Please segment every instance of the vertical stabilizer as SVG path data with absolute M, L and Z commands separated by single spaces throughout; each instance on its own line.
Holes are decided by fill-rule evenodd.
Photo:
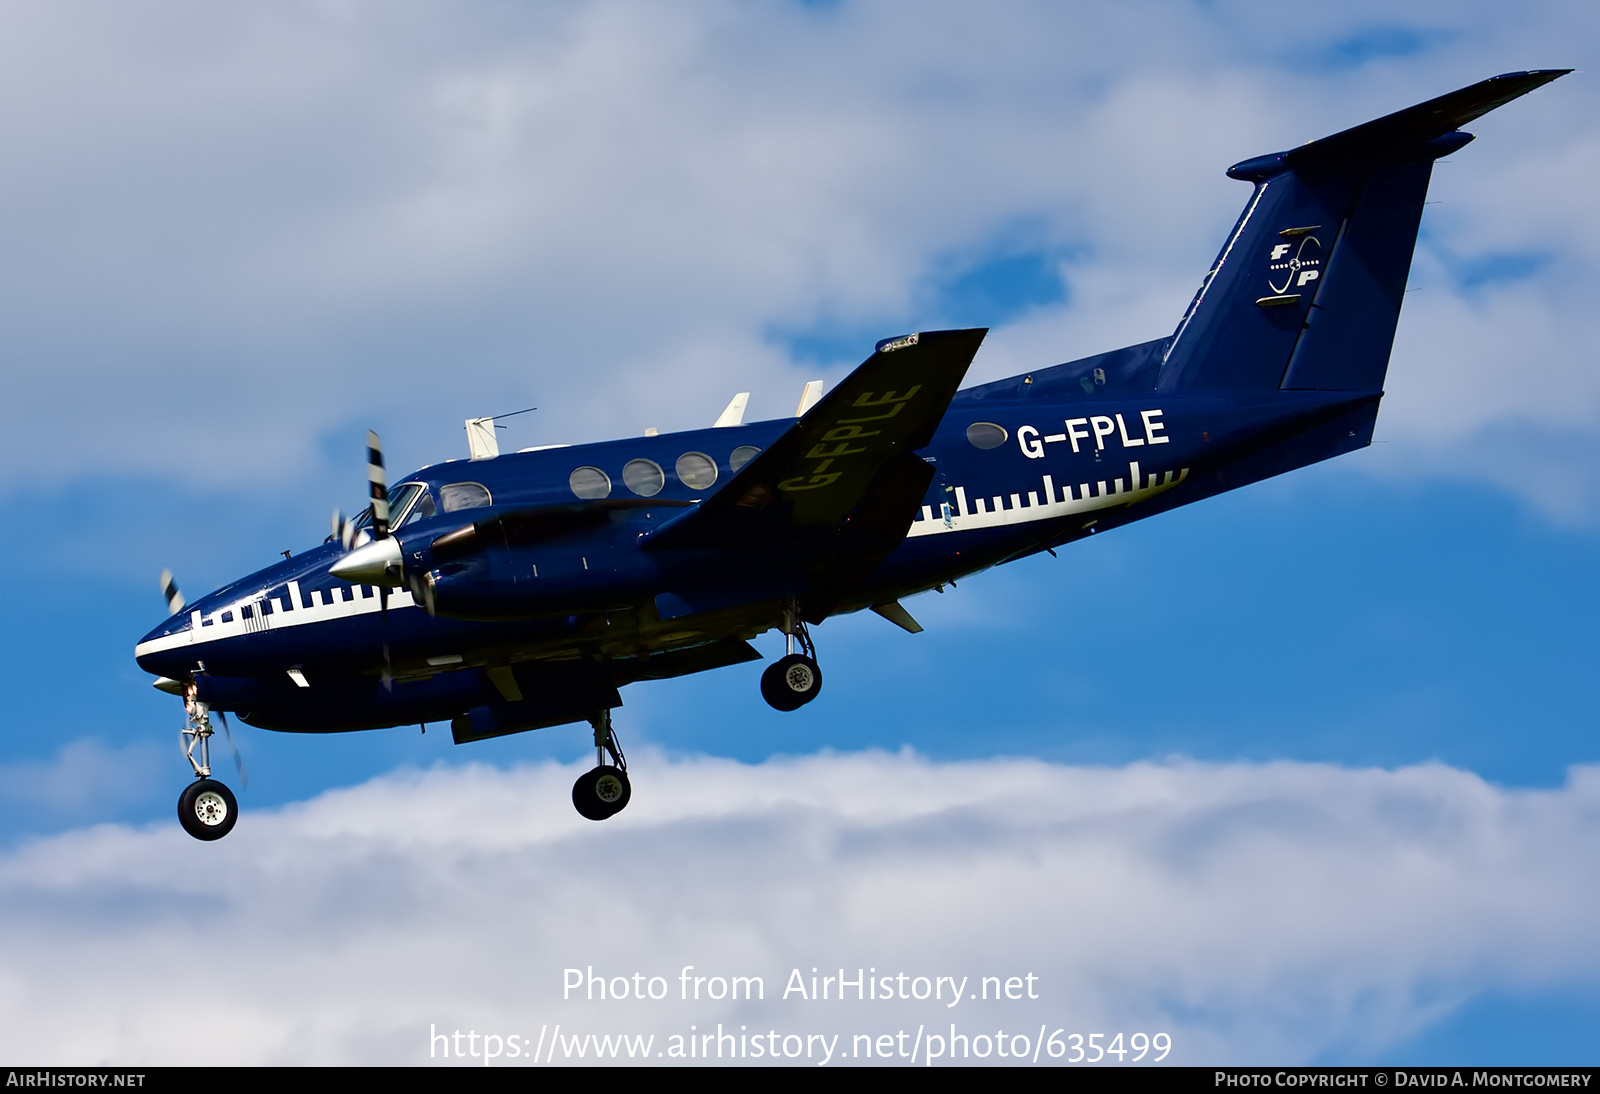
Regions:
M 1376 391 L 1382 388 L 1434 160 L 1460 148 L 1473 139 L 1457 127 L 1570 71 L 1546 70 L 1500 76 L 1295 149 L 1242 162 L 1229 169 L 1229 176 L 1256 183 L 1250 200 L 1170 341 L 1157 383 L 1158 389 L 1300 389 Z

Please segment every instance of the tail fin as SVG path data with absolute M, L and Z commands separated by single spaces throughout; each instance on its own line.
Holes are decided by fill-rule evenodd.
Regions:
M 1158 389 L 1300 389 L 1378 391 L 1382 388 L 1434 160 L 1473 140 L 1458 127 L 1571 71 L 1563 68 L 1499 76 L 1289 151 L 1248 160 L 1229 168 L 1228 176 L 1257 184 L 1254 193 L 1170 341 L 1157 382 Z

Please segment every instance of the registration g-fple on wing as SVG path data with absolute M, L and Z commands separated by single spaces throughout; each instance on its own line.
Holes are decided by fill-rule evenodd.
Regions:
M 899 601 L 969 574 L 1370 444 L 1433 162 L 1474 139 L 1458 128 L 1569 71 L 1546 70 L 1503 75 L 1305 145 L 1238 163 L 1227 174 L 1254 185 L 1244 211 L 1171 336 L 964 390 L 959 388 L 985 330 L 927 331 L 886 340 L 830 394 L 808 384 L 796 418 L 744 424 L 744 394 L 708 429 L 499 455 L 488 419 L 468 422 L 473 459 L 426 466 L 389 489 L 377 437 L 369 434 L 370 507 L 321 544 L 186 605 L 168 573 L 162 582 L 172 616 L 136 645 L 137 662 L 185 702 L 187 751 L 195 776 L 178 803 L 183 827 L 201 840 L 224 836 L 238 817 L 234 795 L 210 774 L 212 714 L 283 732 L 334 732 L 448 721 L 457 744 L 577 721 L 591 724 L 598 765 L 575 783 L 572 799 L 582 816 L 601 821 L 627 806 L 632 789 L 611 716 L 625 686 L 758 660 L 749 639 L 776 627 L 789 650 L 762 674 L 761 691 L 774 708 L 791 711 L 817 698 L 823 681 L 810 628 L 835 614 L 871 609 L 909 632 L 921 629 Z

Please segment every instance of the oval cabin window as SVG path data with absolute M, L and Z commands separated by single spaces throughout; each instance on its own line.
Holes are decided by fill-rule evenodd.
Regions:
M 730 455 L 729 460 L 730 470 L 736 472 L 762 451 L 754 446 L 744 445 L 734 449 Z
M 678 478 L 691 489 L 702 490 L 709 488 L 715 483 L 718 475 L 716 464 L 709 456 L 695 451 L 680 456 L 675 467 Z
M 987 450 L 997 448 L 1006 443 L 1008 436 L 1006 429 L 997 424 L 985 422 L 978 422 L 969 426 L 966 431 L 966 436 L 970 443 L 980 449 Z
M 592 466 L 581 466 L 573 471 L 569 477 L 569 486 L 576 497 L 585 500 L 605 499 L 611 493 L 612 483 L 608 476 L 600 469 Z
M 665 481 L 664 473 L 659 465 L 648 459 L 636 459 L 628 462 L 623 468 L 623 480 L 628 489 L 637 495 L 646 497 L 655 495 L 663 488 Z

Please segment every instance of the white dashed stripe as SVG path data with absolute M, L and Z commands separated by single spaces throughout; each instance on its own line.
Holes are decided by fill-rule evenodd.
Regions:
M 964 487 L 955 487 L 955 503 L 948 514 L 936 512 L 934 506 L 924 505 L 907 534 L 907 538 L 1033 522 L 1134 503 L 1160 494 L 1186 480 L 1189 468 L 1143 476 L 1137 462 L 1130 462 L 1127 476 L 1056 488 L 1050 475 L 1042 477 L 1042 492 L 1028 491 L 1025 501 L 1019 493 L 1010 493 L 1008 506 L 1000 496 L 969 501 Z

